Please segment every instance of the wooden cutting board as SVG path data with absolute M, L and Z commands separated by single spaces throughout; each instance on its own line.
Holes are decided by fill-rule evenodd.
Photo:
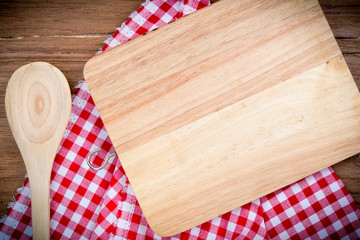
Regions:
M 360 152 L 360 102 L 358 90 L 320 7 L 316 0 L 245 0 L 241 1 L 223 0 L 163 27 L 112 49 L 89 60 L 84 71 L 86 82 L 149 225 L 158 235 L 167 236 L 181 232 L 220 215 Z

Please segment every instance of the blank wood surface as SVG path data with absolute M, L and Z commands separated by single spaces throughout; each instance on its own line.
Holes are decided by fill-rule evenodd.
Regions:
M 33 61 L 47 61 L 58 67 L 66 76 L 71 87 L 75 86 L 77 82 L 82 79 L 82 69 L 85 62 L 92 57 L 97 49 L 102 47 L 102 41 L 108 37 L 122 22 L 126 20 L 129 14 L 140 6 L 142 0 L 132 1 L 122 0 L 118 1 L 110 0 L 100 4 L 96 1 L 91 0 L 85 2 L 81 1 L 65 0 L 60 3 L 51 0 L 46 3 L 39 1 L 2 1 L 0 9 L 0 66 L 0 213 L 4 212 L 16 189 L 24 183 L 25 167 L 9 127 L 5 114 L 4 99 L 6 85 L 11 75 L 18 67 Z M 321 0 L 320 4 L 332 29 L 356 82 L 360 81 L 359 48 L 360 26 L 358 22 L 360 18 L 360 4 L 358 0 Z M 360 207 L 360 167 L 359 154 L 333 166 L 335 171 L 341 179 L 355 200 Z M 39 14 L 40 11 L 47 14 Z
M 9 81 L 6 91 L 5 103 L 7 119 L 26 166 L 27 173 L 29 177 L 31 197 L 31 210 L 33 238 L 45 240 L 50 238 L 50 177 L 54 159 L 59 145 L 69 120 L 71 109 L 71 96 L 69 86 L 65 77 L 60 70 L 45 62 L 35 62 L 23 66 L 14 72 Z
M 90 59 L 85 66 L 84 75 L 93 98 L 135 193 L 149 224 L 156 233 L 162 236 L 169 236 L 181 232 L 249 202 L 353 155 L 360 151 L 359 92 L 343 58 L 340 50 L 317 1 L 240 1 L 224 0 L 193 14 Z

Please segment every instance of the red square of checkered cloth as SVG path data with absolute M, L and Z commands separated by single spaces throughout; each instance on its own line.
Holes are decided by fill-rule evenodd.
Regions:
M 118 159 L 112 159 L 103 170 L 95 171 L 86 166 L 84 157 L 92 150 L 99 147 L 103 149 L 94 159 L 94 163 L 100 165 L 106 155 L 114 151 L 113 147 L 85 84 L 82 84 L 73 101 L 73 106 L 69 124 L 56 157 L 51 178 L 51 218 L 50 225 L 52 239 L 161 239 L 149 227 Z M 360 213 L 351 197 L 332 169 L 328 168 L 291 185 L 180 234 L 172 237 L 172 239 L 297 239 L 341 238 L 354 239 L 360 237 Z M 171 1 L 155 0 L 144 3 L 137 12 L 132 13 L 129 20 L 122 25 L 107 42 L 102 51 L 109 49 L 153 29 L 199 9 L 209 4 L 208 0 Z M 26 179 L 24 188 L 20 190 L 15 202 L 9 209 L 1 227 L 0 239 L 29 239 L 32 235 L 29 185 Z

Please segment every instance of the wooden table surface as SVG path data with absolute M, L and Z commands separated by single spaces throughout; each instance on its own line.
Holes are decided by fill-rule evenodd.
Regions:
M 83 78 L 82 70 L 86 61 L 94 55 L 97 50 L 103 46 L 103 42 L 123 21 L 127 20 L 128 15 L 139 7 L 143 0 L 108 0 L 100 1 L 92 0 L 38 1 L 34 0 L 28 1 L 20 0 L 16 1 L 0 1 L 0 120 L 0 214 L 6 210 L 8 202 L 12 199 L 18 187 L 22 186 L 26 170 L 22 159 L 9 127 L 5 114 L 4 99 L 7 82 L 14 71 L 22 65 L 35 61 L 46 61 L 56 66 L 63 72 L 72 88 Z M 343 53 L 356 82 L 360 87 L 360 0 L 321 0 L 320 3 Z M 360 155 L 359 154 L 332 166 L 360 207 Z

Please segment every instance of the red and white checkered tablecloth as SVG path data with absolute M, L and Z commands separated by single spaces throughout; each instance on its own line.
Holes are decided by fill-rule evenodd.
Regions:
M 84 81 L 80 86 L 73 100 L 71 117 L 55 160 L 51 177 L 51 217 L 50 226 L 52 239 L 162 239 L 150 229 L 142 212 L 118 158 L 112 158 L 103 170 L 96 171 L 87 166 L 85 158 L 89 152 L 97 148 L 104 149 L 94 158 L 94 163 L 100 165 L 107 154 L 115 151 Z M 182 233 L 166 239 L 313 239 L 360 239 L 360 212 L 341 181 L 330 167 L 300 181 L 261 198 Z M 145 2 L 136 12 L 131 14 L 129 20 L 119 27 L 111 38 L 106 41 L 103 51 L 118 45 L 165 24 L 208 5 L 208 0 L 154 0 Z M 0 226 L 0 239 L 28 239 L 32 237 L 29 183 L 26 178 L 24 187 L 20 189 L 15 202 L 11 203 L 7 213 Z

